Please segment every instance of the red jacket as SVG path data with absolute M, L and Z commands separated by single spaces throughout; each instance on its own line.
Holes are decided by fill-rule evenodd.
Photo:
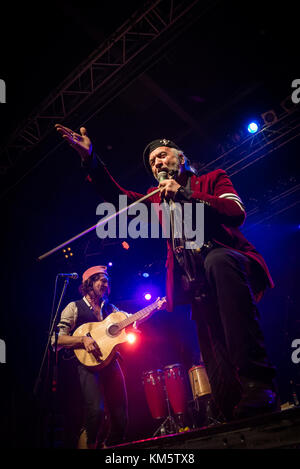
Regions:
M 255 296 L 257 301 L 261 300 L 264 290 L 268 287 L 274 288 L 274 284 L 266 264 L 262 256 L 240 231 L 238 227 L 243 224 L 246 214 L 243 208 L 242 203 L 228 176 L 224 170 L 219 169 L 200 176 L 191 175 L 191 200 L 196 199 L 208 202 L 211 208 L 217 229 L 214 230 L 215 236 L 212 240 L 217 244 L 232 249 L 244 254 L 255 261 L 263 269 L 257 269 L 261 273 L 259 281 L 254 290 Z M 100 183 L 102 188 L 105 187 L 105 195 L 101 189 L 100 191 L 105 200 L 111 199 L 113 191 L 116 192 L 126 194 L 130 201 L 140 199 L 143 195 L 123 188 L 116 182 L 105 167 L 105 184 Z M 170 240 L 167 240 L 168 250 L 166 265 L 167 270 L 166 289 L 166 293 L 169 311 L 173 310 L 174 302 L 174 256 Z M 149 202 L 160 203 L 161 201 L 159 193 L 152 195 L 148 200 Z M 99 189 L 99 182 L 91 171 L 89 179 L 96 183 Z M 149 188 L 147 193 L 154 191 L 156 187 Z M 102 178 L 104 172 L 102 168 Z

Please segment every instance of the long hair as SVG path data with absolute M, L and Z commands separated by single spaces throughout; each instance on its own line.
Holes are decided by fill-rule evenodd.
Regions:
M 195 174 L 197 175 L 197 170 L 192 166 L 190 161 L 188 157 L 186 156 L 182 150 L 180 150 L 174 149 L 174 151 L 177 155 L 179 159 L 179 155 L 183 155 L 185 159 L 185 165 L 184 163 L 185 170 L 190 171 Z

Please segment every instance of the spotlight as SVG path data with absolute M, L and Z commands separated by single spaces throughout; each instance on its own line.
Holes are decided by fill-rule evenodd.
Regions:
M 133 344 L 135 341 L 136 343 L 136 335 L 133 333 L 128 333 L 126 337 L 126 338 L 128 342 L 128 343 Z
M 256 122 L 251 122 L 248 126 L 248 132 L 252 134 L 256 133 L 258 130 L 258 126 Z
M 270 125 L 278 121 L 278 118 L 274 110 L 270 110 L 262 114 L 261 115 L 262 119 L 263 119 L 265 124 L 268 125 Z
M 111 267 L 113 264 L 112 262 L 109 262 L 108 265 L 109 266 Z
M 73 257 L 74 254 L 73 253 L 71 247 L 67 247 L 67 248 L 62 249 L 62 253 L 63 253 L 65 259 L 69 259 L 69 257 Z
M 145 272 L 141 275 L 145 278 L 148 278 L 149 277 L 149 273 Z
M 152 296 L 151 295 L 150 293 L 146 293 L 144 296 L 144 297 L 148 302 L 150 300 Z

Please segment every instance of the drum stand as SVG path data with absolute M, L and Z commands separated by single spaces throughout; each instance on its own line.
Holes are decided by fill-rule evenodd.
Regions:
M 195 408 L 197 412 L 204 411 L 205 419 L 205 426 L 217 425 L 221 423 L 223 423 L 215 418 L 214 418 L 212 410 L 212 406 L 211 395 L 207 394 L 202 396 L 197 396 L 194 400 Z M 200 404 L 201 399 L 203 403 L 202 407 Z
M 178 431 L 179 427 L 174 419 L 171 414 L 171 412 L 169 400 L 167 396 L 166 388 L 164 387 L 166 398 L 168 411 L 168 415 L 166 418 L 155 432 L 153 435 L 153 437 L 157 436 L 158 434 L 162 435 L 175 433 Z

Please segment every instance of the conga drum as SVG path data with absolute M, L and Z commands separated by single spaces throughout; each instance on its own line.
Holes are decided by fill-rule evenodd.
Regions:
M 164 367 L 164 374 L 165 382 L 168 398 L 174 413 L 178 415 L 179 414 L 184 414 L 186 408 L 187 402 L 187 393 L 185 377 L 183 366 L 179 364 L 172 364 Z
M 154 371 L 148 371 L 143 373 L 143 384 L 145 392 L 146 398 L 151 414 L 154 419 L 160 419 L 166 417 L 168 413 L 165 390 L 164 387 L 164 375 L 163 371 L 158 369 Z
M 211 394 L 211 389 L 209 381 L 207 375 L 206 370 L 204 365 L 198 365 L 200 366 L 195 366 L 189 369 L 189 377 L 192 390 L 192 392 L 194 400 L 199 397 L 209 394 Z

